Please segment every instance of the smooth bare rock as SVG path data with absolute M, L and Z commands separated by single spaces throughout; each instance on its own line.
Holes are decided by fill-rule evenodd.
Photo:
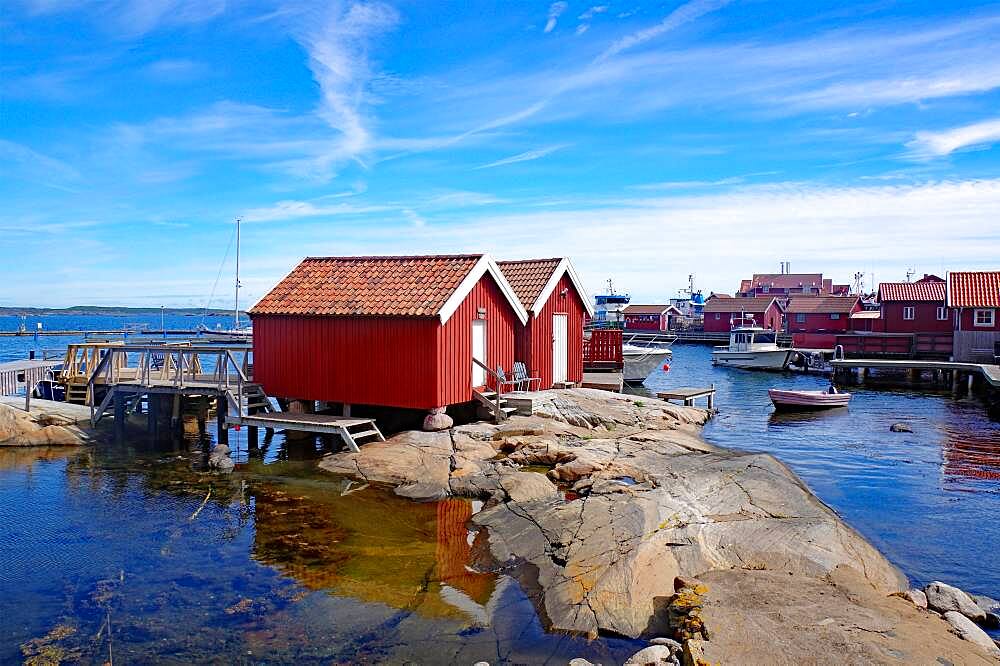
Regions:
M 948 611 L 944 613 L 944 618 L 961 638 L 981 648 L 984 653 L 1000 661 L 1000 649 L 987 633 L 961 612 L 953 611 Z
M 683 666 L 702 666 L 708 663 L 705 658 L 704 647 L 704 641 L 691 639 L 685 642 L 684 645 L 682 662 Z
M 909 664 L 983 666 L 995 663 L 977 647 L 953 634 L 948 623 L 939 616 L 917 608 L 907 600 L 877 592 L 856 569 L 839 567 L 826 577 L 791 575 L 782 571 L 721 570 L 704 573 L 701 578 L 712 590 L 704 597 L 703 620 L 711 630 L 711 640 L 701 643 L 706 662 L 713 664 L 739 664 L 743 666 L 762 666 L 804 664 L 823 666 L 842 666 L 846 664 Z
M 583 658 L 573 658 L 568 662 L 569 666 L 602 666 L 599 664 L 595 664 Z
M 652 645 L 641 650 L 630 657 L 624 664 L 624 666 L 644 666 L 653 665 L 658 666 L 674 663 L 673 655 L 669 647 L 661 645 Z
M 400 494 L 411 497 L 432 498 L 447 495 L 453 450 L 450 432 L 432 432 L 404 431 L 383 442 L 364 443 L 359 452 L 342 452 L 325 456 L 319 463 L 319 467 L 328 472 L 352 476 L 370 482 L 384 482 L 405 488 Z
M 534 500 L 555 497 L 559 495 L 559 490 L 545 475 L 535 472 L 510 471 L 505 473 L 501 473 L 499 477 L 499 484 L 508 499 L 515 502 L 529 502 Z
M 83 444 L 88 438 L 82 431 L 71 425 L 69 419 L 44 413 L 33 412 L 29 414 L 22 409 L 0 403 L 0 446 L 75 446 Z
M 926 594 L 922 590 L 916 589 L 909 589 L 901 595 L 919 608 L 928 609 L 928 602 Z
M 929 608 L 943 614 L 950 611 L 957 612 L 976 622 L 983 622 L 986 618 L 986 614 L 967 593 L 955 587 L 939 581 L 935 581 L 926 586 L 925 591 Z
M 682 651 L 683 647 L 681 643 L 671 638 L 665 637 L 658 637 L 650 639 L 649 643 L 653 645 L 659 645 L 668 647 L 672 653 L 678 653 Z

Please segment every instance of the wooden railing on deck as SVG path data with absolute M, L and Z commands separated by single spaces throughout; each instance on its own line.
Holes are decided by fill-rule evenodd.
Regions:
M 473 357 L 473 368 L 476 364 L 484 370 L 488 378 L 492 378 L 494 382 L 495 399 L 494 410 L 494 414 L 498 419 L 502 418 L 501 406 L 502 392 L 502 381 L 497 373 L 479 360 Z M 487 382 L 487 388 L 489 388 L 488 381 Z
M 623 364 L 623 353 L 622 348 L 623 344 L 622 331 L 613 329 L 596 329 L 589 332 L 589 338 L 585 336 L 583 349 L 584 365 L 605 364 L 611 363 L 619 365 Z

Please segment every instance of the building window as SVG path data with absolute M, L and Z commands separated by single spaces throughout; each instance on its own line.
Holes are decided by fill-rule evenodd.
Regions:
M 905 306 L 903 309 L 903 320 L 915 320 L 915 307 L 911 306 Z
M 832 320 L 836 320 L 840 319 L 840 313 L 831 313 L 830 315 L 830 319 Z
M 939 321 L 948 321 L 948 316 L 947 309 L 946 307 L 938 306 L 936 313 L 936 319 Z
M 976 309 L 974 312 L 974 325 L 978 327 L 993 327 L 995 322 L 995 311 L 991 309 Z
M 721 318 L 721 313 L 715 313 L 715 318 L 716 320 L 720 320 Z
M 769 293 L 770 289 L 770 287 L 768 286 L 763 286 L 762 289 L 763 293 Z
M 806 319 L 806 315 L 803 313 L 798 313 L 800 314 L 796 314 L 796 323 L 805 323 Z

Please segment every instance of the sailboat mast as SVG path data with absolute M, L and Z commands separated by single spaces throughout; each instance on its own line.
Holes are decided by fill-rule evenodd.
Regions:
M 240 323 L 239 320 L 239 295 L 240 283 L 239 274 L 240 252 L 240 231 L 241 217 L 236 217 L 236 249 L 235 278 L 234 328 L 235 330 L 239 330 Z

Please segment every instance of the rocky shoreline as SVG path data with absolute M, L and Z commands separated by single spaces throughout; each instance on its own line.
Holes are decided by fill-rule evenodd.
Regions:
M 0 403 L 0 447 L 7 446 L 23 447 L 36 446 L 78 446 L 90 441 L 90 435 L 79 426 L 79 419 L 66 413 L 67 410 L 44 408 L 33 406 L 30 414 L 22 408 Z M 60 403 L 50 403 L 57 406 Z
M 699 430 L 708 417 L 704 410 L 587 389 L 545 391 L 534 403 L 532 416 L 516 416 L 500 426 L 481 422 L 436 432 L 403 432 L 383 442 L 364 445 L 360 453 L 332 453 L 319 463 L 328 472 L 393 486 L 397 494 L 419 501 L 461 496 L 485 500 L 485 508 L 472 517 L 478 568 L 506 572 L 520 581 L 548 629 L 595 636 L 616 635 L 652 641 L 633 663 L 894 663 L 997 663 L 996 645 L 958 608 L 939 614 L 920 606 L 902 574 L 820 500 L 786 467 L 770 455 L 718 449 L 702 441 Z

